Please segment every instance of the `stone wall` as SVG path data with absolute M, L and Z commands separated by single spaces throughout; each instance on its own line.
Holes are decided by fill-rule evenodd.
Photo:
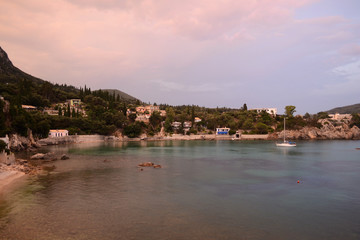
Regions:
M 72 143 L 91 142 L 104 141 L 105 137 L 101 135 L 70 135 L 72 136 L 56 137 L 51 137 L 39 140 L 38 143 L 41 145 L 54 145 Z

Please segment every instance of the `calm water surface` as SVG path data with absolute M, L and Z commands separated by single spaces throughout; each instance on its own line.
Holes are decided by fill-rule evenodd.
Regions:
M 69 154 L 70 160 L 55 162 L 56 168 L 51 174 L 27 179 L 25 184 L 0 199 L 0 239 L 22 240 L 27 239 L 143 239 L 147 240 L 178 239 L 329 239 L 360 239 L 360 151 L 354 149 L 360 146 L 360 141 L 332 141 L 298 142 L 298 147 L 289 149 L 276 148 L 274 142 L 202 141 L 179 141 L 175 142 L 151 142 L 80 144 L 51 147 L 43 150 Z M 143 172 L 136 166 L 140 163 L 149 161 L 163 165 L 162 169 L 145 168 Z

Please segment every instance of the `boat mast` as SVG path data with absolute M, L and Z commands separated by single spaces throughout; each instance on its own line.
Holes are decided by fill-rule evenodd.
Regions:
M 284 118 L 284 136 L 283 136 L 284 138 L 284 142 L 286 142 L 285 137 L 286 130 L 285 127 L 285 116 Z

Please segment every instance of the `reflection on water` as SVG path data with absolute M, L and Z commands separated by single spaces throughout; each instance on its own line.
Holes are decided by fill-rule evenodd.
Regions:
M 296 148 L 277 148 L 273 142 L 209 141 L 179 141 L 145 142 L 78 144 L 52 147 L 42 150 L 68 154 L 71 158 L 65 161 L 57 161 L 55 171 L 50 174 L 29 179 L 23 187 L 0 199 L 0 239 L 170 239 L 360 239 L 360 189 L 357 185 L 360 179 L 360 161 L 359 152 L 354 149 L 360 145 L 360 141 L 337 141 L 299 142 Z M 136 165 L 149 161 L 162 165 L 163 169 L 144 168 L 142 172 Z

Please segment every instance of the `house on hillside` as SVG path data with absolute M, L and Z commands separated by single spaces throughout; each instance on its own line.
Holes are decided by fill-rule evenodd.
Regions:
M 342 114 L 336 113 L 334 114 L 328 114 L 328 115 L 330 118 L 331 119 L 335 120 L 340 121 L 345 119 L 350 120 L 352 119 L 352 115 L 350 114 Z
M 68 136 L 68 130 L 64 130 L 60 129 L 61 130 L 50 130 L 49 133 L 49 137 L 61 137 Z
M 171 122 L 171 126 L 174 127 L 172 128 L 176 130 L 180 128 L 181 124 L 181 122 L 176 122 L 176 121 L 172 123 Z
M 59 110 L 51 109 L 46 109 L 42 112 L 47 114 L 49 115 L 54 116 L 60 115 L 59 114 Z
M 160 112 L 160 110 L 159 106 L 149 105 L 147 106 L 140 106 L 136 107 L 136 112 L 139 113 L 147 113 L 151 115 L 153 112 L 158 111 Z
M 195 117 L 194 120 L 195 123 L 201 122 L 203 120 L 201 118 L 197 117 Z
M 250 109 L 250 111 L 256 111 L 258 113 L 262 113 L 260 112 L 264 111 L 271 115 L 275 117 L 277 114 L 277 108 L 252 108 L 254 109 Z
M 37 107 L 29 105 L 20 105 L 22 106 L 22 110 L 23 108 L 24 110 L 29 112 L 34 111 L 38 110 L 37 109 Z
M 141 121 L 147 123 L 148 123 L 151 115 L 149 114 L 137 114 L 135 121 Z
M 164 110 L 159 110 L 160 114 L 160 116 L 165 117 L 166 117 L 166 111 Z
M 227 127 L 223 128 L 216 128 L 216 135 L 228 135 L 228 134 L 230 130 L 230 128 L 225 128 Z
M 70 106 L 71 107 L 77 107 L 75 108 L 80 107 L 81 103 L 81 99 L 68 99 L 67 102 Z

